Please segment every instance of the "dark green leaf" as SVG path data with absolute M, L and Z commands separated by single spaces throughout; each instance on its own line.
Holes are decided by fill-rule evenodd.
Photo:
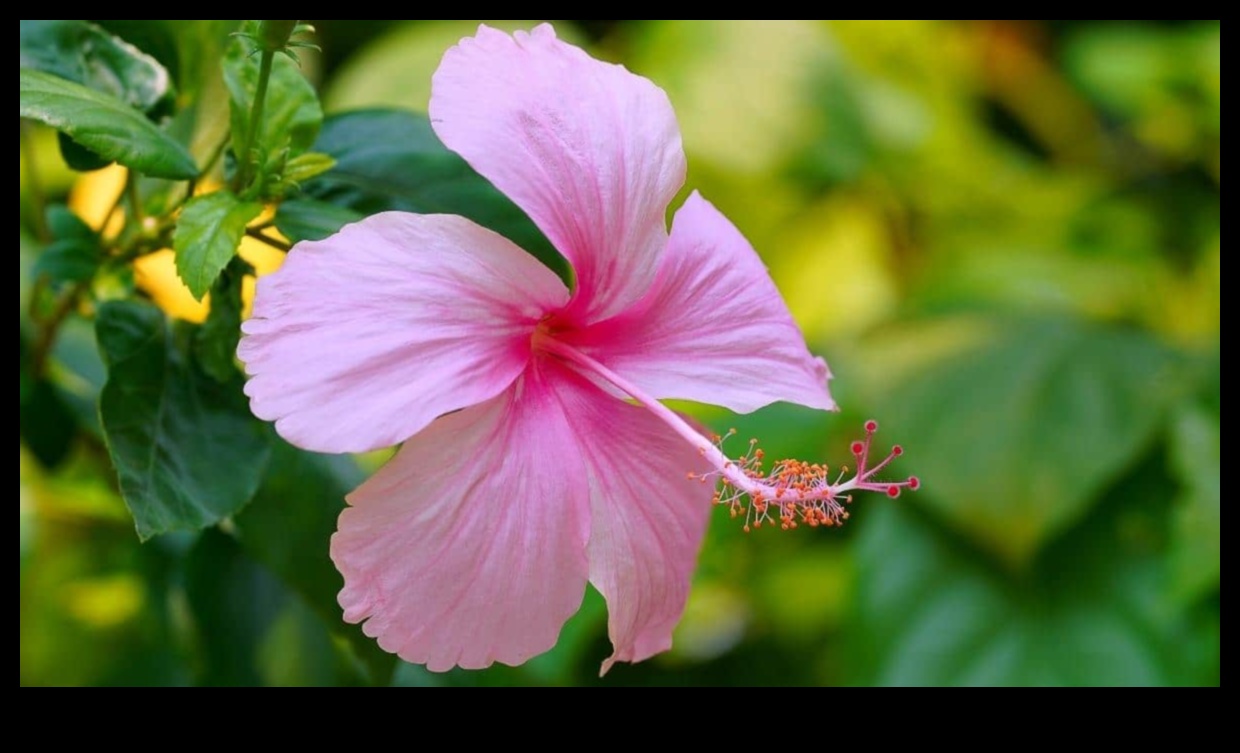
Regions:
M 23 68 L 20 72 L 20 116 L 38 121 L 64 132 L 81 145 L 103 157 L 152 176 L 171 179 L 187 179 L 197 176 L 198 168 L 185 148 L 155 126 L 140 113 L 119 100 L 59 77 L 42 72 Z
M 345 457 L 317 455 L 301 451 L 281 441 L 277 441 L 269 472 L 252 505 L 235 518 L 239 538 L 245 550 L 282 578 L 326 623 L 332 631 L 346 636 L 355 653 L 366 665 L 375 683 L 386 683 L 396 659 L 384 652 L 356 626 L 344 624 L 336 596 L 344 584 L 329 557 L 328 547 L 347 494 L 362 482 L 363 475 L 353 460 Z
M 34 269 L 36 276 L 42 276 L 54 284 L 69 282 L 83 282 L 91 279 L 104 259 L 97 234 L 65 206 L 54 205 L 48 208 L 47 224 L 55 240 L 40 254 Z
M 119 477 L 120 489 L 142 539 L 170 531 L 199 529 L 236 513 L 250 501 L 259 486 L 270 452 L 270 432 L 250 415 L 239 377 L 224 386 L 206 376 L 182 354 L 161 312 L 153 306 L 135 302 L 109 302 L 100 307 L 96 326 L 99 343 L 108 367 L 108 379 L 100 397 L 100 414 L 110 455 Z
M 266 155 L 275 155 L 286 149 L 292 157 L 305 152 L 314 142 L 323 121 L 323 113 L 314 89 L 305 78 L 297 64 L 286 56 L 277 55 L 274 60 L 265 101 L 261 126 L 254 144 L 262 156 L 260 163 L 267 162 Z M 245 143 L 251 106 L 257 89 L 260 57 L 252 54 L 243 40 L 237 39 L 230 45 L 224 61 L 224 78 L 230 94 L 232 137 L 235 150 Z
M 1183 601 L 1190 601 L 1201 596 L 1221 580 L 1221 446 L 1220 417 L 1200 408 L 1186 407 L 1181 410 L 1172 426 L 1171 447 L 1172 467 L 1185 489 L 1177 501 L 1173 524 L 1172 565 L 1173 592 Z
M 54 385 L 46 377 L 31 381 L 26 374 L 28 364 L 23 364 L 22 398 L 19 411 L 19 433 L 21 441 L 44 467 L 53 468 L 59 465 L 68 455 L 77 432 L 77 423 Z
M 20 67 L 40 70 L 80 84 L 113 97 L 144 113 L 165 109 L 174 96 L 169 74 L 158 61 L 92 23 L 79 20 L 21 20 L 20 25 Z
M 154 57 L 168 70 L 180 91 L 181 102 L 194 100 L 202 88 L 216 86 L 219 80 L 220 56 L 238 22 L 234 20 L 94 20 L 97 24 Z
M 368 214 L 388 210 L 456 214 L 464 216 L 507 237 L 566 278 L 569 270 L 566 263 L 532 222 L 516 205 L 470 168 L 466 162 L 441 144 L 424 115 L 392 110 L 364 110 L 331 117 L 326 122 L 314 149 L 337 159 L 335 168 L 304 185 L 306 195 Z
M 1180 395 L 1173 356 L 1146 336 L 1065 322 L 1032 321 L 991 328 L 987 339 L 943 360 L 911 369 L 877 413 L 879 418 L 890 416 L 891 438 L 908 449 L 900 472 L 919 475 L 925 486 L 916 498 L 1013 564 L 1029 560 L 1042 542 L 1083 514 L 1100 489 L 1115 480 L 1151 444 L 1169 406 Z M 916 351 L 920 335 L 917 330 L 901 333 L 892 351 Z
M 235 255 L 248 224 L 262 212 L 262 205 L 255 202 L 245 202 L 226 190 L 191 199 L 185 206 L 179 218 L 173 240 L 178 274 L 196 298 L 201 299 L 211 288 L 223 269 Z
M 112 164 L 112 160 L 104 158 L 80 145 L 64 133 L 57 133 L 61 155 L 65 162 L 71 169 L 81 172 L 89 172 L 101 169 Z
M 214 528 L 203 533 L 186 560 L 186 593 L 197 632 L 200 661 L 199 683 L 211 686 L 319 686 L 357 683 L 360 678 L 357 668 L 333 638 L 326 623 L 299 598 L 279 576 L 259 562 L 234 539 Z
M 235 352 L 239 341 L 242 310 L 242 281 L 245 275 L 254 271 L 237 257 L 223 271 L 211 290 L 210 309 L 207 319 L 197 332 L 195 343 L 196 355 L 204 371 L 219 382 L 226 383 L 236 378 Z
M 283 202 L 277 211 L 275 218 L 276 225 L 282 234 L 294 243 L 306 240 L 320 240 L 333 234 L 345 225 L 362 219 L 363 215 L 351 209 L 312 199 L 294 199 Z
M 202 660 L 198 683 L 208 686 L 258 686 L 263 684 L 258 662 L 262 640 L 287 602 L 287 595 L 278 580 L 265 569 L 245 556 L 235 541 L 217 530 L 211 529 L 204 532 L 189 554 L 186 563 L 186 594 L 197 631 Z
M 82 317 L 71 317 L 62 324 L 53 347 L 48 369 L 49 375 L 66 407 L 81 427 L 88 430 L 97 437 L 102 437 L 98 410 L 100 393 L 106 380 L 106 369 L 103 364 L 92 323 Z
M 203 46 L 201 42 L 201 29 L 208 24 L 221 24 L 217 21 L 153 20 L 102 20 L 96 19 L 91 22 L 97 24 L 107 32 L 118 37 L 153 58 L 166 69 L 173 80 L 184 93 L 181 58 L 186 52 L 178 48 L 182 46 L 191 46 L 192 42 L 199 42 L 198 46 Z
M 1158 544 L 1168 516 L 1162 490 L 1163 472 L 1154 461 L 1114 492 L 1079 527 L 1053 545 L 1021 576 L 1005 576 L 976 551 L 932 530 L 929 520 L 898 503 L 876 506 L 865 519 L 858 545 L 858 602 L 851 644 L 857 683 L 889 685 L 1153 685 L 1209 682 L 1189 660 L 1190 648 L 1180 644 L 1188 617 L 1170 614 L 1165 604 L 1150 602 L 1166 572 Z

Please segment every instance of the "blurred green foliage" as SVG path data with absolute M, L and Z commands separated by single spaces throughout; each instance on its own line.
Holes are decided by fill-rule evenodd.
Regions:
M 689 181 L 738 225 L 765 259 L 813 347 L 831 362 L 841 415 L 777 405 L 745 417 L 693 406 L 705 422 L 760 438 L 769 455 L 839 462 L 867 417 L 907 449 L 900 469 L 921 476 L 924 490 L 897 499 L 859 498 L 844 530 L 744 533 L 717 510 L 673 651 L 596 678 L 607 649 L 605 607 L 592 591 L 553 651 L 521 667 L 438 674 L 398 662 L 340 619 L 328 542 L 345 495 L 379 459 L 313 457 L 265 435 L 188 445 L 153 406 L 173 383 L 204 406 L 231 401 L 228 353 L 249 267 L 230 258 L 246 220 L 197 247 L 212 266 L 193 291 L 227 299 L 203 328 L 167 327 L 151 307 L 106 302 L 147 284 L 95 255 L 100 218 L 87 227 L 59 206 L 85 180 L 68 168 L 54 132 L 23 122 L 20 180 L 20 684 L 397 685 L 607 684 L 1194 685 L 1220 682 L 1220 487 L 1221 31 L 1219 22 L 556 21 L 559 34 L 664 86 L 679 116 L 690 166 Z M 255 140 L 258 179 L 236 199 L 287 199 L 270 222 L 291 240 L 320 237 L 363 214 L 389 208 L 460 212 L 509 234 L 553 267 L 562 263 L 525 217 L 436 142 L 422 117 L 441 52 L 477 27 L 475 22 L 316 22 L 322 54 L 300 53 L 328 116 L 322 125 L 296 67 L 280 61 L 272 111 L 289 126 Z M 74 97 L 103 119 L 135 123 L 119 148 L 87 135 L 79 140 L 102 156 L 169 177 L 184 177 L 188 156 L 207 164 L 231 117 L 242 124 L 255 70 L 234 45 L 226 84 L 217 67 L 235 25 L 107 21 L 22 27 L 23 63 L 23 115 L 56 127 Z M 154 493 L 145 509 L 120 496 L 114 462 L 124 484 L 209 490 L 220 499 L 196 512 L 195 528 L 138 541 L 161 528 L 161 506 L 202 501 Z M 149 212 L 184 200 L 170 180 L 139 183 Z M 163 383 L 115 366 L 157 356 L 184 377 Z M 157 451 L 187 459 L 172 469 L 125 468 L 124 456 Z M 127 92 L 108 72 L 129 66 L 167 87 Z M 88 284 L 92 305 L 57 312 L 57 294 Z M 81 36 L 98 40 L 94 58 L 56 52 Z M 145 111 L 175 96 L 176 112 L 157 129 Z M 136 403 L 126 408 L 105 400 L 101 428 L 96 407 L 102 389 Z M 85 88 L 101 76 L 124 105 Z M 64 319 L 55 342 L 44 342 L 47 320 Z M 27 83 L 43 104 L 27 113 Z M 88 320 L 99 316 L 101 356 Z

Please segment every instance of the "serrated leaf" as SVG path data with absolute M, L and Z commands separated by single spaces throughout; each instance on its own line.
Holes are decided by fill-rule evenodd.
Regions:
M 109 453 L 118 475 L 121 494 L 134 517 L 138 535 L 144 540 L 163 532 L 200 529 L 238 512 L 251 500 L 259 485 L 270 454 L 271 438 L 268 428 L 250 415 L 240 376 L 227 384 L 218 384 L 187 359 L 177 344 L 162 311 L 149 304 L 134 302 L 109 302 L 100 307 L 96 324 L 97 338 L 109 371 L 101 394 L 99 411 Z
M 286 149 L 294 157 L 306 151 L 314 142 L 323 121 L 323 113 L 314 89 L 301 72 L 297 63 L 282 55 L 276 55 L 273 62 L 259 133 L 253 143 L 262 155 L 274 154 Z M 224 79 L 229 91 L 234 150 L 245 144 L 251 107 L 257 89 L 260 55 L 252 55 L 243 40 L 235 39 L 228 49 L 224 62 Z
M 200 300 L 211 288 L 223 269 L 235 255 L 248 224 L 262 212 L 262 205 L 255 202 L 245 202 L 228 191 L 219 191 L 189 200 L 179 216 L 173 240 L 178 274 L 195 297 Z
M 41 122 L 65 133 L 78 143 L 99 155 L 150 176 L 178 180 L 190 179 L 198 174 L 198 168 L 186 149 L 154 125 L 140 113 L 119 100 L 62 78 L 42 72 L 23 68 L 19 71 L 20 89 L 20 116 Z
M 980 544 L 1014 564 L 1026 563 L 1046 539 L 1083 514 L 1101 489 L 1129 467 L 1152 442 L 1169 408 L 1181 393 L 1176 376 L 1177 363 L 1172 354 L 1144 335 L 1065 321 L 1011 321 L 994 328 L 986 341 L 903 375 L 875 415 L 887 418 L 907 451 L 905 469 L 921 477 L 924 487 L 915 500 L 941 515 Z M 896 336 L 914 350 L 920 331 L 916 328 Z M 880 363 L 870 365 L 875 371 L 892 371 Z M 894 353 L 907 348 L 888 347 Z
M 276 213 L 275 220 L 276 226 L 284 236 L 294 243 L 306 240 L 320 240 L 333 234 L 345 225 L 363 219 L 363 215 L 351 209 L 322 201 L 311 199 L 292 199 L 282 203 Z
M 509 238 L 566 279 L 569 267 L 528 217 L 520 209 L 438 140 L 425 116 L 409 112 L 390 110 L 363 110 L 327 118 L 314 150 L 336 158 L 336 167 L 302 186 L 306 196 L 349 208 L 367 215 L 389 210 L 462 215 Z
M 20 67 L 40 70 L 67 79 L 112 96 L 145 114 L 168 105 L 175 94 L 168 72 L 157 60 L 93 23 L 80 20 L 21 20 L 20 25 Z

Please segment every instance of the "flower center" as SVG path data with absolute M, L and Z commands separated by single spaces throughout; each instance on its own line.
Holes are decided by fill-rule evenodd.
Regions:
M 553 352 L 556 346 L 567 347 L 558 342 L 557 337 L 565 333 L 577 329 L 575 325 L 565 321 L 555 312 L 544 316 L 537 324 L 531 336 L 530 344 L 533 351 L 538 352 Z
M 918 490 L 920 482 L 916 475 L 897 481 L 880 481 L 875 476 L 904 452 L 899 445 L 893 446 L 886 458 L 869 467 L 872 439 L 878 427 L 875 421 L 865 423 L 865 439 L 852 444 L 851 449 L 856 461 L 856 470 L 850 478 L 848 466 L 843 467 L 832 482 L 829 466 L 792 459 L 780 460 L 766 470 L 763 450 L 757 448 L 757 440 L 751 440 L 745 454 L 734 460 L 723 451 L 724 443 L 737 432 L 733 428 L 726 436 L 705 437 L 674 412 L 633 384 L 586 354 L 557 340 L 543 328 L 546 320 L 535 331 L 532 342 L 535 349 L 558 356 L 575 367 L 609 383 L 638 402 L 694 447 L 714 469 L 704 474 L 688 473 L 689 480 L 719 484 L 714 503 L 728 505 L 733 517 L 745 516 L 744 531 L 778 522 L 782 529 L 796 528 L 800 522 L 812 527 L 840 525 L 849 517 L 844 505 L 852 502 L 852 491 L 880 491 L 892 498 L 898 497 L 902 489 Z

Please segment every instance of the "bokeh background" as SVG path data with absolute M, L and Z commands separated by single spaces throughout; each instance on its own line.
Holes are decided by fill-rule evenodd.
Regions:
M 664 86 L 679 116 L 690 166 L 688 187 L 699 189 L 741 228 L 764 258 L 814 350 L 829 359 L 843 413 L 826 415 L 780 404 L 746 417 L 689 407 L 710 424 L 760 438 L 769 455 L 840 462 L 867 417 L 882 423 L 882 439 L 906 446 L 899 473 L 916 473 L 925 485 L 918 494 L 858 499 L 845 529 L 743 532 L 721 509 L 713 519 L 689 605 L 670 654 L 596 678 L 608 650 L 603 601 L 592 591 L 553 651 L 521 667 L 438 675 L 385 659 L 345 632 L 328 605 L 339 584 L 325 557 L 334 514 L 297 513 L 314 546 L 258 558 L 237 543 L 282 504 L 335 511 L 341 496 L 383 458 L 345 458 L 273 474 L 241 520 L 198 534 L 169 534 L 140 545 L 97 436 L 94 402 L 103 374 L 89 322 L 70 322 L 56 347 L 49 381 L 23 388 L 20 463 L 20 684 L 748 685 L 885 684 L 1218 684 L 1220 677 L 1220 366 L 1221 31 L 1219 22 L 969 21 L 556 21 L 559 34 Z M 374 105 L 425 111 L 431 74 L 445 48 L 477 27 L 475 21 L 315 22 L 323 52 L 304 61 L 329 114 Z M 54 134 L 35 129 L 22 151 L 22 309 L 34 254 L 25 199 L 32 182 L 97 223 L 122 182 L 108 171 L 81 176 L 61 165 Z M 179 289 L 168 258 L 139 268 L 139 281 L 168 311 L 190 319 L 202 316 Z M 500 21 L 501 28 L 528 28 L 533 22 Z

